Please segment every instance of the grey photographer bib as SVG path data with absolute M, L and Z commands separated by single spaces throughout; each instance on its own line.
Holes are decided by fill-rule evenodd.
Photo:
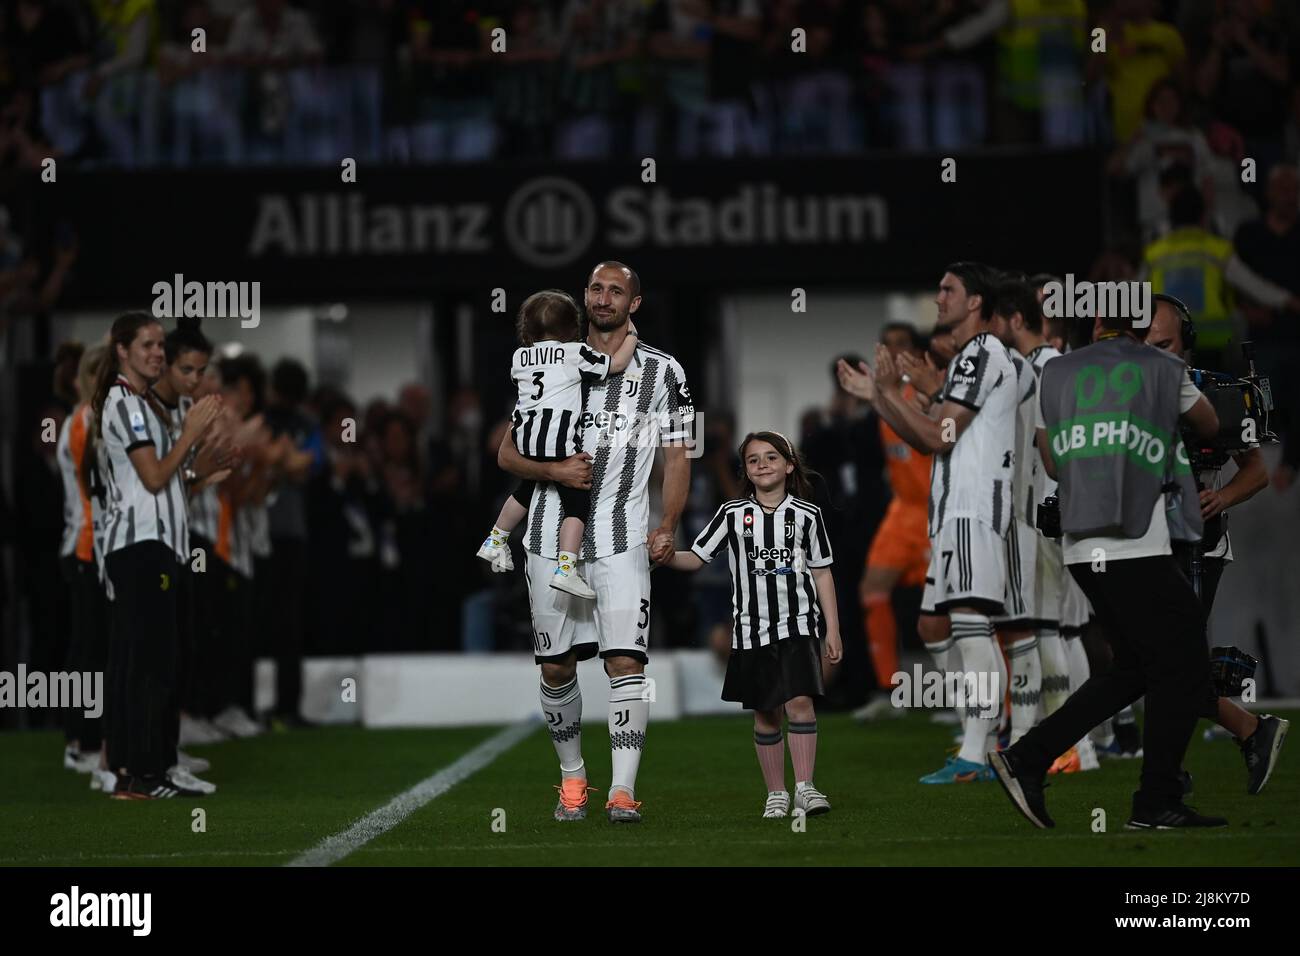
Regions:
M 1077 538 L 1100 536 L 1139 538 L 1148 530 L 1155 502 L 1169 483 L 1174 486 L 1166 505 L 1173 540 L 1199 540 L 1202 530 L 1198 495 L 1179 431 L 1179 395 L 1187 370 L 1182 360 L 1124 336 L 1114 336 L 1055 359 L 1043 367 L 1041 382 L 1043 416 L 1058 474 L 1062 530 Z

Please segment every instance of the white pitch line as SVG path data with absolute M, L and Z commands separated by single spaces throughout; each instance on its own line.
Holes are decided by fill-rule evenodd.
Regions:
M 462 756 L 454 762 L 394 798 L 386 805 L 372 812 L 342 832 L 328 837 L 315 847 L 285 864 L 291 867 L 322 867 L 338 862 L 365 844 L 397 826 L 413 813 L 489 764 L 499 756 L 534 732 L 540 722 L 540 718 L 532 718 L 506 728 Z

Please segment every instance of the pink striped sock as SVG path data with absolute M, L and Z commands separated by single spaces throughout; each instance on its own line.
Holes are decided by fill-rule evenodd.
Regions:
M 795 770 L 796 783 L 812 782 L 815 764 L 817 741 L 817 724 L 815 720 L 807 723 L 798 723 L 792 722 L 788 723 L 789 742 L 792 760 Z
M 757 755 L 768 792 L 785 791 L 785 757 L 784 738 L 780 731 L 768 734 L 756 731 L 754 736 Z

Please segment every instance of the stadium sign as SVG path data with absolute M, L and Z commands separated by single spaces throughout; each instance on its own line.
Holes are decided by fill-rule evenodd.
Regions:
M 343 183 L 331 169 L 214 171 L 86 172 L 61 175 L 58 189 L 32 189 L 21 174 L 0 173 L 0 197 L 29 235 L 67 221 L 79 236 L 78 280 L 67 291 L 72 305 L 138 305 L 160 275 L 237 276 L 262 282 L 263 305 L 355 296 L 409 299 L 453 288 L 573 286 L 585 264 L 606 256 L 627 259 L 653 284 L 763 286 L 835 283 L 896 288 L 906 283 L 929 287 L 944 262 L 969 257 L 1064 273 L 1094 259 L 1102 237 L 1096 158 L 1087 153 L 963 156 L 960 182 L 943 183 L 935 157 L 660 162 L 656 182 L 645 183 L 632 163 L 366 168 L 356 183 Z M 1056 227 L 1045 227 L 1038 204 L 1022 201 L 1035 193 L 1051 197 Z

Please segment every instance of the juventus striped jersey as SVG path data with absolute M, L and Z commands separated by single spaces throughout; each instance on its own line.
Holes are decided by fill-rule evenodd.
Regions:
M 1037 460 L 1036 450 L 1034 445 L 1037 398 L 1037 376 L 1028 360 L 1010 348 L 1008 353 L 1016 373 L 1017 405 L 1016 409 L 1013 488 L 1018 518 L 1029 523 L 1029 527 L 1035 528 L 1036 502 L 1033 498 L 1034 490 L 1033 486 Z
M 100 472 L 107 491 L 107 504 L 104 516 L 104 556 L 144 541 L 156 540 L 170 547 L 182 561 L 188 560 L 188 525 L 182 474 L 179 468 L 156 495 L 146 489 L 129 457 L 131 451 L 147 445 L 154 446 L 158 459 L 164 458 L 175 444 L 172 433 L 144 397 L 135 392 L 127 380 L 119 376 L 104 404 L 99 449 Z
M 959 517 L 975 518 L 1001 534 L 1007 530 L 1012 509 L 1016 404 L 1016 374 L 1007 348 L 992 334 L 984 331 L 970 340 L 949 363 L 942 400 L 955 402 L 977 412 L 948 454 L 935 454 L 932 470 L 929 509 L 929 536 L 935 537 L 946 521 Z
M 649 517 L 649 477 L 657 447 L 684 443 L 693 436 L 695 412 L 682 368 L 674 357 L 639 342 L 627 370 L 588 386 L 587 408 L 580 417 L 582 448 L 593 456 L 589 514 L 581 546 L 581 556 L 588 560 L 622 553 L 645 544 Z M 538 483 L 532 499 L 524 541 L 527 550 L 543 557 L 556 558 L 563 509 L 555 486 Z
M 723 504 L 690 548 L 705 563 L 728 550 L 732 577 L 733 628 L 732 647 L 736 650 L 753 649 L 790 637 L 818 637 L 821 613 L 811 569 L 831 566 L 833 558 L 831 546 L 820 509 L 811 502 L 789 495 L 769 514 L 753 497 Z
M 1035 469 L 1033 477 L 1033 513 L 1036 523 L 1036 507 L 1047 497 L 1056 494 L 1057 482 L 1049 476 L 1042 465 L 1041 456 L 1037 446 L 1036 431 L 1037 413 L 1033 417 L 1035 439 L 1032 450 L 1035 461 Z M 1050 345 L 1044 344 L 1031 351 L 1027 357 L 1037 378 L 1041 378 L 1042 369 L 1048 361 L 1063 354 Z M 1033 402 L 1036 407 L 1038 403 L 1037 397 Z
M 584 408 L 584 385 L 602 381 L 609 375 L 612 357 L 592 348 L 584 342 L 545 341 L 515 351 L 511 374 L 519 396 L 512 420 L 512 436 L 516 449 L 526 457 L 536 459 L 566 458 L 581 449 L 580 421 Z

